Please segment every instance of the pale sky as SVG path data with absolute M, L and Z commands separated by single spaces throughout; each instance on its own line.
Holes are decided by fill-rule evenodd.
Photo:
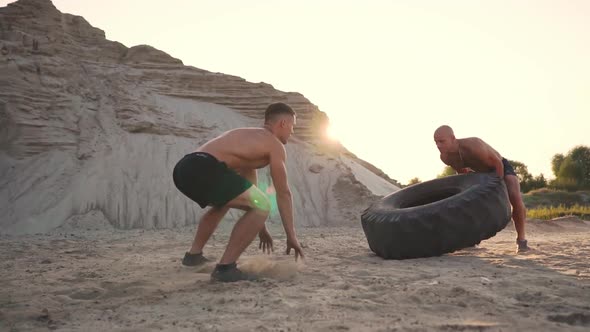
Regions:
M 534 176 L 542 173 L 551 179 L 551 157 L 581 144 L 590 146 L 590 1 L 537 0 L 451 1 L 281 1 L 99 0 L 53 0 L 54 5 L 63 12 L 84 16 L 93 26 L 104 30 L 108 39 L 120 42 L 129 47 L 139 44 L 148 44 L 182 60 L 185 64 L 211 71 L 240 76 L 251 82 L 267 82 L 279 90 L 300 92 L 329 116 L 339 139 L 349 150 L 385 171 L 389 176 L 403 183 L 415 177 L 425 180 L 433 178 L 444 169 L 431 134 L 440 124 L 453 126 L 457 137 L 479 136 L 507 158 L 524 162 Z M 1 7 L 12 1 L 0 0 Z

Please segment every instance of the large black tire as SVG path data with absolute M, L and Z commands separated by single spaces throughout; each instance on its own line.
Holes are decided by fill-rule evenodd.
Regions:
M 511 210 L 504 181 L 493 173 L 470 173 L 470 174 L 450 176 L 421 183 L 405 188 L 385 197 L 362 212 L 361 221 L 370 249 L 379 256 L 388 259 L 402 259 L 438 256 L 478 244 L 483 240 L 491 237 L 504 228 L 511 219 Z

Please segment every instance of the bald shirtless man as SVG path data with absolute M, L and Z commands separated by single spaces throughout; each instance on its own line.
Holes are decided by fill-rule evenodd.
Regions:
M 479 138 L 475 137 L 460 139 L 455 138 L 454 133 L 451 127 L 444 125 L 436 129 L 434 135 L 434 139 L 440 154 L 440 158 L 445 164 L 450 166 L 458 173 L 495 171 L 497 175 L 505 181 L 512 209 L 512 216 L 517 234 L 517 247 L 519 252 L 525 251 L 529 249 L 525 235 L 525 230 L 526 210 L 521 195 L 519 181 L 513 168 L 506 158 L 503 158 L 496 150 Z
M 264 128 L 240 128 L 228 131 L 204 144 L 194 152 L 183 157 L 174 168 L 173 177 L 175 185 L 181 192 L 204 208 L 212 206 L 201 218 L 191 249 L 185 254 L 182 263 L 188 266 L 200 265 L 208 261 L 203 255 L 203 248 L 221 220 L 231 207 L 247 211 L 235 224 L 225 251 L 211 276 L 212 280 L 228 282 L 242 280 L 252 280 L 257 278 L 237 269 L 236 261 L 258 233 L 260 240 L 259 248 L 266 252 L 273 250 L 273 240 L 265 225 L 270 209 L 269 199 L 257 186 L 257 175 L 256 170 L 269 165 L 271 177 L 276 191 L 278 208 L 287 237 L 287 255 L 294 248 L 295 260 L 304 256 L 295 232 L 291 192 L 287 180 L 285 145 L 293 132 L 293 128 L 296 123 L 296 114 L 286 103 L 275 103 L 268 106 L 265 113 Z

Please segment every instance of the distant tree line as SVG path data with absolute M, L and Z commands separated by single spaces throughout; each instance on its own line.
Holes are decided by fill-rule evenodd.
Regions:
M 547 181 L 542 173 L 537 176 L 531 175 L 526 165 L 520 161 L 508 160 L 514 168 L 520 182 L 522 192 L 526 193 L 532 190 L 542 188 L 547 188 L 570 191 L 585 190 L 590 190 L 590 147 L 581 145 L 573 148 L 566 155 L 558 153 L 554 155 L 551 161 L 552 169 L 555 179 Z M 456 172 L 449 166 L 445 166 L 441 174 L 438 175 L 439 178 L 456 174 Z
M 565 155 L 561 154 L 554 155 L 551 162 L 552 164 L 552 170 L 556 178 L 549 183 L 549 187 L 570 191 L 583 190 L 590 190 L 590 148 L 586 146 L 576 146 Z

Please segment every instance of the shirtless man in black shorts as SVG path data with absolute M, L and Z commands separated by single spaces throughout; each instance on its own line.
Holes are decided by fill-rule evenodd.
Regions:
M 504 179 L 512 208 L 512 215 L 517 233 L 517 248 L 519 252 L 526 251 L 529 249 L 525 235 L 525 230 L 526 210 L 521 195 L 519 181 L 513 168 L 506 158 L 503 158 L 496 150 L 479 138 L 475 137 L 460 139 L 455 138 L 452 128 L 445 125 L 436 129 L 434 135 L 434 139 L 440 154 L 440 158 L 445 164 L 450 166 L 459 173 L 466 173 L 471 171 L 482 172 L 488 172 L 494 170 L 499 177 Z
M 256 278 L 239 270 L 236 265 L 237 259 L 258 234 L 260 239 L 260 248 L 269 252 L 273 249 L 272 237 L 264 225 L 270 210 L 269 198 L 257 187 L 257 175 L 256 170 L 269 165 L 271 177 L 276 191 L 278 208 L 287 237 L 287 254 L 294 249 L 296 259 L 304 256 L 295 232 L 291 192 L 287 180 L 285 145 L 293 132 L 293 128 L 296 122 L 296 113 L 285 103 L 275 103 L 268 106 L 265 113 L 264 128 L 239 128 L 228 131 L 204 144 L 194 152 L 183 157 L 174 168 L 173 177 L 175 185 L 181 192 L 204 208 L 212 206 L 201 218 L 191 249 L 185 254 L 182 263 L 189 266 L 200 265 L 208 261 L 203 255 L 203 248 L 221 220 L 231 207 L 247 211 L 237 222 L 232 231 L 225 251 L 212 274 L 212 280 L 223 281 L 252 280 Z

